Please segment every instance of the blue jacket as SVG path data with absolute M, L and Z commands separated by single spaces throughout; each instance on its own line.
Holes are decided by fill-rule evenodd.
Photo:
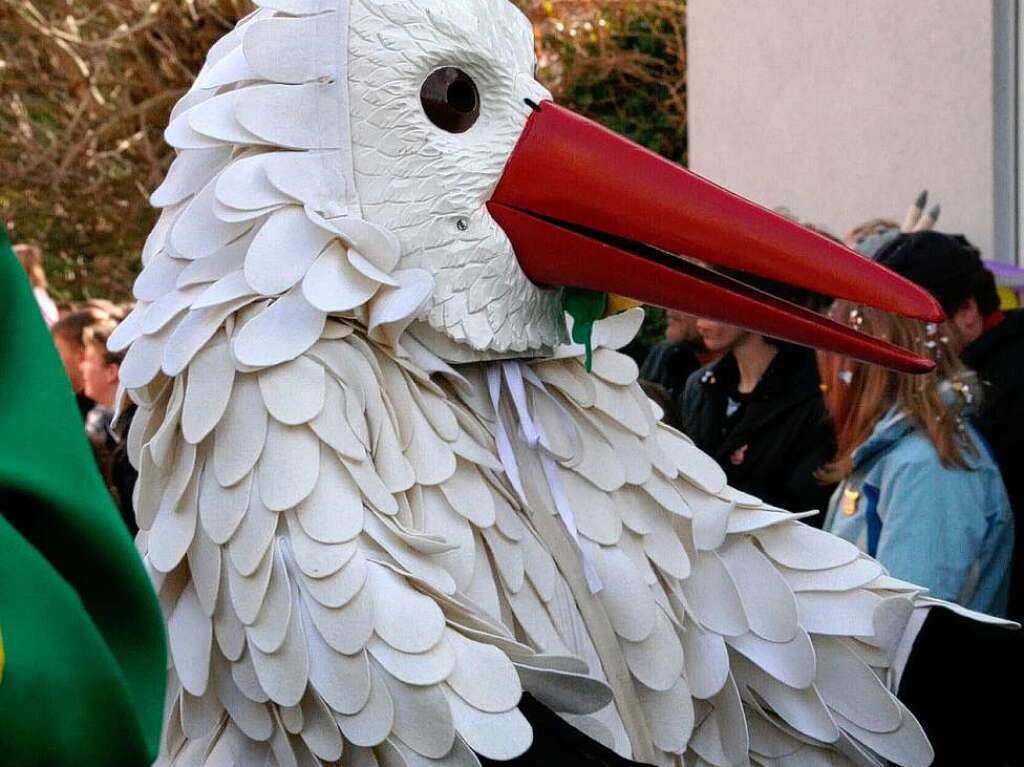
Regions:
M 978 450 L 976 456 L 963 452 L 971 470 L 943 467 L 931 440 L 904 414 L 891 409 L 879 422 L 868 439 L 853 453 L 854 470 L 832 496 L 824 528 L 851 542 L 885 566 L 892 576 L 929 588 L 931 595 L 1000 617 L 1006 614 L 1014 531 L 1013 518 L 1000 473 L 985 444 L 973 427 L 967 429 Z

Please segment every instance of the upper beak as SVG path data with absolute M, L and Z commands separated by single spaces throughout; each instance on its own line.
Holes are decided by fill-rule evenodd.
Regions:
M 532 114 L 487 208 L 509 237 L 526 276 L 542 286 L 582 288 L 625 295 L 642 301 L 741 326 L 761 334 L 827 350 L 909 372 L 930 371 L 935 362 L 863 334 L 701 266 L 725 267 L 926 321 L 942 321 L 943 311 L 929 293 L 869 260 L 820 235 L 721 188 L 594 123 L 552 103 L 544 101 Z

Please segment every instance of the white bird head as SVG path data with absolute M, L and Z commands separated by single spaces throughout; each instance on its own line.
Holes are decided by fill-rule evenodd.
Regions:
M 549 93 L 534 79 L 535 59 L 531 25 L 507 0 L 258 0 L 260 8 L 214 46 L 194 86 L 175 108 L 165 137 L 179 155 L 151 202 L 165 210 L 143 253 L 144 269 L 135 287 L 139 307 L 112 342 L 114 349 L 133 345 L 121 377 L 129 388 L 146 383 L 160 370 L 176 376 L 219 328 L 230 324 L 234 355 L 242 367 L 259 368 L 299 356 L 324 334 L 330 317 L 361 323 L 375 341 L 397 346 L 400 335 L 450 361 L 543 355 L 566 340 L 561 287 L 610 292 L 732 322 L 772 335 L 910 369 L 928 363 L 706 270 L 703 265 L 722 266 L 810 288 L 924 319 L 942 316 L 927 294 L 826 239 L 760 208 L 551 103 Z

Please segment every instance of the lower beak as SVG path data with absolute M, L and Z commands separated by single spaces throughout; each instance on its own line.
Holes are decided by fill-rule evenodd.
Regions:
M 909 372 L 926 372 L 934 362 L 862 334 L 706 267 L 723 267 L 925 321 L 941 321 L 944 314 L 928 292 L 827 238 L 721 188 L 594 123 L 552 103 L 544 101 L 532 114 L 488 205 L 490 213 L 508 235 L 525 274 L 544 287 L 572 287 L 612 293 L 736 325 L 761 334 L 827 350 Z

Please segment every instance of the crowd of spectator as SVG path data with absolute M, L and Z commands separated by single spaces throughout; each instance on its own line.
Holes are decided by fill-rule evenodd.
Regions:
M 120 390 L 119 371 L 124 354 L 107 350 L 107 339 L 131 309 L 131 305 L 119 305 L 103 299 L 94 299 L 75 304 L 59 305 L 49 296 L 39 246 L 21 242 L 12 248 L 27 275 L 43 317 L 50 331 L 76 400 L 86 435 L 93 450 L 97 465 L 126 524 L 133 534 L 138 530 L 132 505 L 132 495 L 137 474 L 127 458 L 127 430 L 136 406 Z
M 928 230 L 926 226 L 876 219 L 851 230 L 844 243 L 932 292 L 948 318 L 938 325 L 900 318 L 842 301 L 830 303 L 771 284 L 754 286 L 830 315 L 833 320 L 936 360 L 936 370 L 923 376 L 899 373 L 832 354 L 812 352 L 709 319 L 670 317 L 670 336 L 652 350 L 641 369 L 647 389 L 657 389 L 675 408 L 669 418 L 720 464 L 732 485 L 790 511 L 818 510 L 822 513 L 804 520 L 849 540 L 885 565 L 892 576 L 928 587 L 932 595 L 997 615 L 1024 618 L 1024 558 L 1014 532 L 1016 514 L 1024 513 L 1024 474 L 1014 468 L 1024 451 L 1024 310 L 1002 306 L 993 275 L 965 237 Z M 687 373 L 700 354 L 704 364 Z

